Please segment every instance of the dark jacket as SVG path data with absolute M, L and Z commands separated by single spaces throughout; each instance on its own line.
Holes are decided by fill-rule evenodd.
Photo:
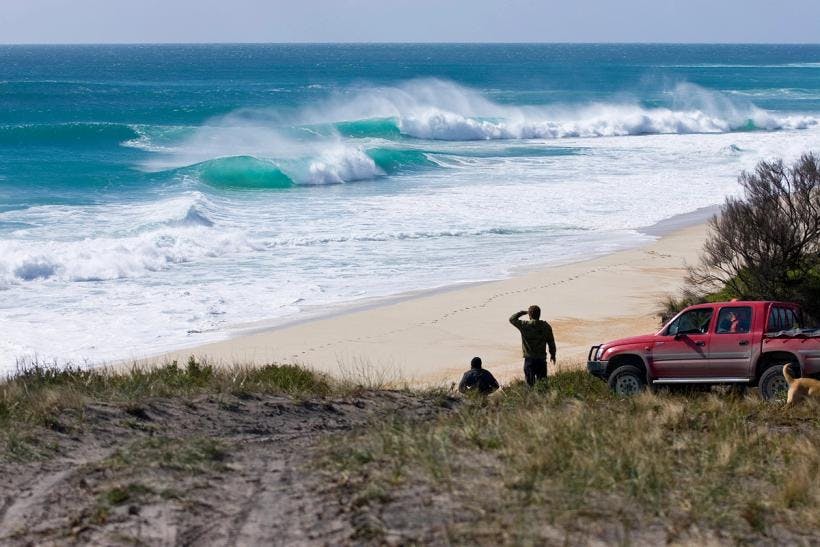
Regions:
M 465 372 L 459 385 L 459 391 L 462 393 L 472 392 L 476 391 L 484 395 L 492 393 L 499 388 L 499 384 L 493 376 L 488 370 L 480 368 L 473 368 Z
M 556 352 L 556 347 L 551 326 L 546 321 L 540 320 L 530 320 L 522 321 L 520 318 L 528 312 L 519 312 L 510 317 L 509 322 L 521 332 L 523 356 L 526 358 L 546 358 L 546 351 L 548 345 L 551 358 L 555 360 Z

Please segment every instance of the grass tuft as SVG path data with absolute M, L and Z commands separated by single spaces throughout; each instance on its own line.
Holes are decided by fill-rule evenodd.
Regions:
M 193 357 L 182 367 L 176 361 L 157 367 L 132 367 L 124 370 L 112 369 L 86 369 L 70 366 L 62 368 L 35 363 L 20 367 L 14 375 L 0 385 L 0 434 L 17 423 L 40 424 L 59 429 L 61 424 L 57 418 L 62 411 L 69 409 L 79 409 L 89 402 L 100 401 L 124 404 L 128 413 L 138 419 L 148 419 L 140 405 L 140 401 L 156 397 L 190 396 L 202 393 L 273 393 L 299 396 L 303 395 L 324 396 L 332 393 L 333 387 L 327 378 L 302 368 L 289 365 L 267 365 L 262 367 L 238 366 L 221 368 L 197 361 Z
M 215 439 L 202 437 L 193 437 L 175 438 L 160 436 L 155 436 L 134 442 L 127 447 L 116 451 L 105 462 L 104 466 L 116 469 L 134 469 L 148 467 L 160 467 L 166 469 L 196 474 L 211 470 L 223 470 L 229 455 L 228 447 L 221 441 Z

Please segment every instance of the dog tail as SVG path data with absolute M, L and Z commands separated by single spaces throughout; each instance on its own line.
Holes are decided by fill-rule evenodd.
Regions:
M 783 375 L 789 384 L 792 384 L 795 380 L 795 378 L 791 375 L 790 370 L 790 364 L 786 364 L 783 368 Z

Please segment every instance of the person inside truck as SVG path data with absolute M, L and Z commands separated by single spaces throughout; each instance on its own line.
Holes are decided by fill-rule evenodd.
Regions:
M 745 333 L 749 332 L 750 322 L 750 316 L 748 308 L 734 308 L 732 309 L 724 309 L 720 312 L 717 331 L 718 334 L 731 333 Z
M 736 313 L 733 311 L 729 311 L 727 312 L 721 312 L 721 319 L 717 331 L 719 333 L 734 333 L 738 332 L 738 328 L 739 320 Z
M 750 310 L 747 308 L 739 308 L 736 313 L 737 322 L 734 331 L 729 331 L 732 332 L 741 333 L 745 333 L 749 332 L 751 323 L 750 318 Z

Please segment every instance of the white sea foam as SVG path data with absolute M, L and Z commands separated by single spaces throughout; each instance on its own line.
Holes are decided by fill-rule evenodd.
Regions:
M 297 170 L 285 170 L 297 183 L 321 184 L 338 183 L 370 179 L 385 174 L 361 148 L 339 146 L 325 151 L 319 158 L 310 161 L 306 174 Z
M 48 241 L 42 242 L 0 241 L 0 281 L 10 284 L 43 280 L 68 282 L 110 280 L 143 276 L 148 273 L 162 271 L 174 265 L 241 252 L 253 251 L 257 247 L 238 233 L 205 234 L 200 226 L 180 226 L 153 231 L 127 238 L 92 238 L 68 242 Z
M 234 229 L 214 230 L 215 222 L 208 216 L 214 207 L 200 192 L 191 192 L 181 196 L 142 205 L 111 205 L 104 207 L 87 207 L 43 206 L 0 214 L 0 219 L 12 221 L 20 217 L 28 219 L 32 228 L 21 231 L 22 238 L 0 239 L 0 285 L 47 281 L 54 282 L 98 281 L 138 277 L 168 269 L 174 265 L 261 249 L 263 245 L 251 241 L 240 231 Z M 88 227 L 93 225 L 95 233 L 88 234 Z
M 738 100 L 689 84 L 678 84 L 671 93 L 672 107 L 648 108 L 628 103 L 593 104 L 573 107 L 515 107 L 490 103 L 466 89 L 435 82 L 431 85 L 436 89 L 443 87 L 448 92 L 432 93 L 424 87 L 390 92 L 374 91 L 383 110 L 368 113 L 372 115 L 395 116 L 403 133 L 409 136 L 426 139 L 451 140 L 589 138 L 633 135 L 664 134 L 719 133 L 751 129 L 772 130 L 809 128 L 819 123 L 816 117 L 796 115 L 775 115 L 746 102 Z

